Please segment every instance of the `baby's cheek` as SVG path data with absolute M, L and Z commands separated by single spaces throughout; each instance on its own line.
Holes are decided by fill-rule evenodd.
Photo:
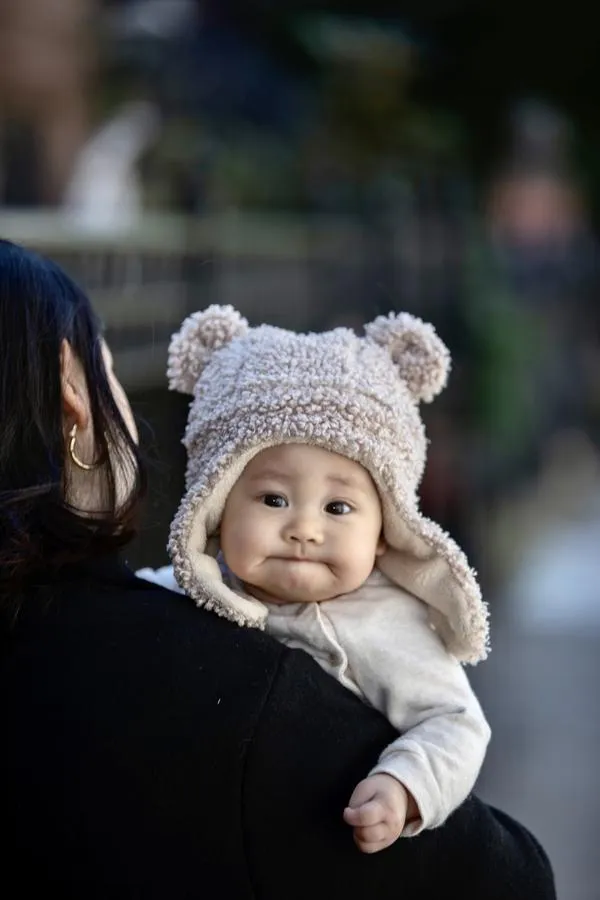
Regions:
M 352 560 L 352 567 L 356 576 L 365 580 L 371 572 L 375 564 L 376 559 L 375 548 L 363 544 L 362 547 L 357 548 Z
M 247 542 L 243 532 L 237 529 L 230 529 L 227 534 L 222 534 L 221 541 L 221 546 L 226 560 L 230 566 L 234 565 L 238 566 L 243 564 L 248 554 Z
M 338 557 L 334 566 L 340 579 L 353 586 L 364 578 L 363 571 L 365 567 L 360 552 L 356 551 L 350 553 L 346 552 Z

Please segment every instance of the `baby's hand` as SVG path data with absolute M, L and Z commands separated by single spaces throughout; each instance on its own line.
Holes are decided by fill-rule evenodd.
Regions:
M 392 844 L 402 833 L 410 806 L 414 806 L 414 802 L 405 787 L 392 776 L 385 774 L 374 774 L 360 782 L 354 791 L 344 812 L 344 821 L 353 827 L 355 842 L 362 852 L 371 854 L 386 848 Z

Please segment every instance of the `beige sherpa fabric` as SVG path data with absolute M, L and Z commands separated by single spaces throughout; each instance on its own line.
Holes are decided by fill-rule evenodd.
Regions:
M 240 624 L 263 628 L 268 611 L 260 601 L 238 596 L 223 582 L 217 561 L 219 524 L 228 494 L 249 461 L 261 450 L 285 442 L 314 444 L 357 461 L 369 471 L 380 494 L 387 550 L 377 563 L 383 573 L 429 606 L 431 624 L 437 629 L 451 653 L 463 662 L 475 663 L 488 655 L 487 611 L 474 573 L 456 543 L 437 525 L 419 513 L 417 491 L 425 466 L 426 438 L 418 403 L 431 401 L 445 386 L 450 364 L 448 351 L 431 326 L 406 313 L 381 316 L 365 327 L 364 338 L 343 327 L 321 334 L 301 334 L 265 325 L 253 328 L 231 307 L 213 306 L 188 318 L 170 344 L 168 378 L 171 389 L 193 394 L 184 442 L 187 449 L 186 491 L 170 530 L 169 549 L 177 582 L 196 602 Z

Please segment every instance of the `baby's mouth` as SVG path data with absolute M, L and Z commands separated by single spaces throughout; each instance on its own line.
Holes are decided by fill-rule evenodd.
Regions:
M 304 555 L 290 555 L 288 556 L 282 556 L 276 558 L 283 561 L 294 562 L 305 562 L 309 563 L 313 562 L 318 562 L 318 560 L 313 559 L 308 556 Z

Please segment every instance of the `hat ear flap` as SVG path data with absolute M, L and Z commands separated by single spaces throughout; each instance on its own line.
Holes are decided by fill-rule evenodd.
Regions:
M 212 305 L 205 310 L 194 313 L 185 319 L 179 331 L 172 336 L 169 348 L 167 374 L 169 389 L 192 395 L 196 384 L 214 352 L 227 344 L 234 339 L 248 333 L 248 321 L 231 306 Z
M 431 402 L 443 389 L 446 385 L 450 369 L 450 355 L 447 347 L 438 336 L 432 325 L 407 313 L 391 313 L 387 316 L 380 316 L 365 326 L 366 338 L 387 349 L 402 378 L 416 401 Z

